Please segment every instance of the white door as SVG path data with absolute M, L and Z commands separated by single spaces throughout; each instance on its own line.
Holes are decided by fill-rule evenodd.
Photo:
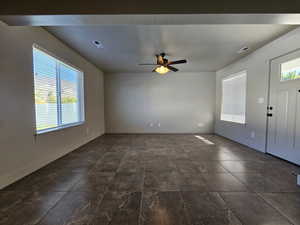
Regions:
M 299 51 L 280 57 L 271 61 L 270 86 L 270 100 L 268 110 L 268 139 L 267 152 L 274 155 L 289 161 L 300 165 L 300 51 Z

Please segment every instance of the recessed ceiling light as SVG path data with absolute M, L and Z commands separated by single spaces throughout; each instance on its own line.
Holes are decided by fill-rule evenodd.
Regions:
M 245 46 L 243 47 L 236 52 L 240 54 L 242 53 L 246 53 L 245 52 L 249 51 L 250 48 L 247 46 Z
M 98 40 L 94 40 L 93 43 L 97 48 L 103 48 L 103 44 L 99 41 Z

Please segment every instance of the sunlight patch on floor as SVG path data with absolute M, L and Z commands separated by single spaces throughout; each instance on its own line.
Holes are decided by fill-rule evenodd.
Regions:
M 195 137 L 199 139 L 205 143 L 206 144 L 210 145 L 214 145 L 214 143 L 203 137 L 199 135 L 195 135 Z

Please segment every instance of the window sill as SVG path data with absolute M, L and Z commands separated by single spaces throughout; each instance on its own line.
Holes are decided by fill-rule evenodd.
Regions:
M 67 128 L 79 126 L 85 123 L 84 122 L 84 121 L 80 122 L 70 124 L 64 125 L 57 127 L 46 129 L 41 130 L 37 131 L 36 131 L 35 135 L 39 135 L 52 132 L 62 130 Z
M 219 120 L 222 122 L 233 124 L 237 125 L 244 126 L 247 124 L 246 122 L 244 123 L 237 122 L 224 120 Z

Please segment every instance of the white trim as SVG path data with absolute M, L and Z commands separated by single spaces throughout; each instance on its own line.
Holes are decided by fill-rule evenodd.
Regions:
M 38 135 L 51 132 L 60 130 L 71 127 L 78 126 L 79 126 L 85 123 L 85 121 L 81 121 L 81 122 L 72 123 L 64 125 L 58 126 L 51 128 L 44 129 L 40 130 L 36 130 L 36 135 Z
M 60 57 L 59 57 L 51 52 L 40 46 L 34 43 L 32 46 L 34 48 L 38 50 L 43 52 L 56 60 L 60 61 L 63 64 L 82 73 L 83 73 L 83 70 L 82 70 L 78 67 L 68 62 Z
M 52 128 L 43 129 L 41 130 L 37 130 L 36 123 L 36 112 L 35 115 L 35 134 L 41 134 L 59 130 L 70 127 L 82 125 L 85 121 L 85 107 L 84 102 L 85 104 L 84 98 L 85 94 L 84 81 L 84 72 L 81 70 L 77 69 L 77 67 L 70 64 L 66 63 L 58 57 L 54 56 L 54 54 L 53 54 L 45 49 L 44 49 L 36 44 L 32 44 L 32 51 L 36 50 L 42 52 L 48 56 L 52 57 L 55 61 L 56 65 L 56 92 L 57 104 L 56 102 L 57 108 L 57 120 L 58 125 Z M 78 77 L 77 77 L 79 82 L 77 84 L 78 92 L 78 96 L 79 117 L 79 121 L 74 123 L 62 124 L 61 95 L 61 78 L 60 69 L 61 65 L 68 67 L 77 73 Z M 34 58 L 33 60 L 33 68 L 34 66 Z M 35 76 L 35 73 L 32 74 Z M 35 91 L 35 86 L 34 89 Z
M 226 80 L 230 80 L 243 75 L 246 74 L 247 77 L 247 70 L 242 70 L 242 71 L 234 73 L 235 74 L 231 74 L 222 78 L 222 81 Z

